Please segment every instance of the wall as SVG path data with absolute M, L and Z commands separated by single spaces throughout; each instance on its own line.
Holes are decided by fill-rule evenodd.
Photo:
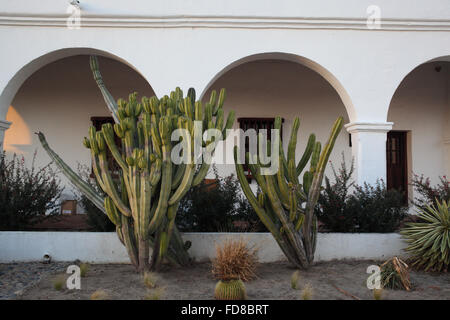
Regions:
M 73 261 L 77 259 L 94 263 L 130 263 L 125 248 L 118 239 L 115 233 L 75 232 L 0 232 L 0 262 L 40 261 L 44 254 L 50 254 L 54 261 Z M 319 233 L 316 252 L 315 261 L 329 261 L 335 259 L 363 259 L 386 260 L 393 256 L 404 256 L 402 249 L 406 246 L 398 234 L 347 234 L 331 233 L 325 234 Z M 259 249 L 259 262 L 271 262 L 285 260 L 284 256 L 270 233 L 184 233 L 183 238 L 192 242 L 192 246 L 189 250 L 190 255 L 198 261 L 208 261 L 215 256 L 215 244 L 221 243 L 228 238 L 243 237 L 249 245 Z

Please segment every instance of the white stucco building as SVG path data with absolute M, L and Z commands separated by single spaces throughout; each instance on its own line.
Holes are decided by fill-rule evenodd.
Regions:
M 314 1 L 297 0 L 258 1 L 221 0 L 123 1 L 80 0 L 81 13 L 80 28 L 76 28 L 76 11 L 67 1 L 55 0 L 27 1 L 20 0 L 10 1 L 0 0 L 0 143 L 7 154 L 20 153 L 30 159 L 34 151 L 38 150 L 37 165 L 47 164 L 49 160 L 33 133 L 39 130 L 45 133 L 50 144 L 73 169 L 78 162 L 89 165 L 89 151 L 83 147 L 81 142 L 91 124 L 91 118 L 110 116 L 89 70 L 88 54 L 101 55 L 100 66 L 106 84 L 115 98 L 124 97 L 133 91 L 146 96 L 167 94 L 177 86 L 185 90 L 193 86 L 201 96 L 207 96 L 213 88 L 227 87 L 226 110 L 235 109 L 238 118 L 271 118 L 278 115 L 284 117 L 283 132 L 287 137 L 294 117 L 301 116 L 298 155 L 302 152 L 309 134 L 314 131 L 323 143 L 334 120 L 342 114 L 346 124 L 337 141 L 331 160 L 338 167 L 343 151 L 348 162 L 355 157 L 356 181 L 373 183 L 378 178 L 387 179 L 389 183 L 407 188 L 412 173 L 423 174 L 436 182 L 439 175 L 450 175 L 450 2 L 446 0 L 377 0 Z M 233 173 L 234 165 L 219 167 L 221 174 Z

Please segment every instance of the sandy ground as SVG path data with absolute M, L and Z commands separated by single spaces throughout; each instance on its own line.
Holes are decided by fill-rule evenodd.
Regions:
M 135 273 L 131 265 L 118 264 L 98 265 L 91 265 L 86 277 L 81 278 L 81 290 L 71 290 L 65 289 L 58 291 L 53 288 L 52 280 L 59 275 L 55 273 L 46 275 L 39 283 L 26 289 L 17 299 L 90 299 L 91 294 L 98 289 L 104 290 L 108 295 L 110 299 L 143 299 L 151 293 L 161 299 L 213 299 L 213 293 L 216 282 L 211 275 L 209 263 L 198 263 L 189 268 L 183 269 L 172 268 L 163 270 L 159 274 L 158 289 L 148 290 L 143 283 L 142 276 Z M 291 275 L 295 270 L 285 262 L 260 264 L 257 270 L 258 278 L 246 283 L 247 292 L 249 299 L 301 299 L 302 288 L 308 284 L 314 289 L 312 299 L 320 300 L 325 299 L 341 300 L 353 298 L 341 292 L 337 288 L 361 299 L 373 299 L 372 291 L 367 289 L 366 282 L 369 275 L 365 271 L 370 264 L 380 264 L 380 262 L 368 261 L 333 261 L 329 262 L 317 263 L 308 271 L 301 271 L 299 286 L 297 290 L 292 289 L 290 283 Z M 414 287 L 412 291 L 388 290 L 383 290 L 383 298 L 388 300 L 403 299 L 445 299 L 450 300 L 450 273 L 443 273 L 437 274 L 411 271 L 411 280 Z

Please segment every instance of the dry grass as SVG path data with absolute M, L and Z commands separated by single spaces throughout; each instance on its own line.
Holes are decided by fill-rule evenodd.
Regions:
M 236 240 L 228 239 L 221 245 L 216 245 L 216 257 L 212 262 L 212 272 L 214 277 L 223 281 L 227 281 L 231 280 L 240 279 L 243 281 L 248 281 L 254 279 L 256 276 L 255 271 L 257 264 L 257 249 L 247 247 L 247 242 L 242 239 Z
M 92 294 L 90 298 L 92 300 L 106 300 L 110 299 L 109 295 L 105 290 L 99 289 L 92 293 Z
M 90 265 L 87 263 L 82 263 L 79 265 L 80 271 L 80 276 L 82 277 L 86 277 L 87 273 L 89 270 L 90 269 Z
M 150 272 L 145 272 L 143 277 L 144 281 L 144 285 L 148 288 L 151 289 L 156 287 L 159 280 L 159 278 L 156 273 Z
M 408 265 L 397 257 L 392 257 L 394 258 L 388 260 L 380 266 L 381 270 L 381 276 L 382 286 L 385 288 L 396 289 L 411 290 L 411 284 L 409 274 Z
M 164 297 L 165 293 L 165 288 L 161 287 L 158 287 L 148 291 L 147 295 L 144 298 L 144 300 L 159 300 Z
M 52 281 L 53 287 L 55 290 L 60 291 L 64 288 L 64 285 L 66 281 L 66 277 L 63 275 L 57 275 Z
M 309 283 L 305 285 L 301 292 L 301 299 L 304 300 L 311 300 L 313 296 L 313 292 L 314 293 L 312 285 Z
M 374 289 L 373 292 L 373 296 L 374 300 L 383 300 L 384 296 L 384 292 L 383 289 Z
M 298 288 L 298 284 L 300 279 L 300 272 L 301 271 L 297 270 L 292 274 L 291 279 L 291 288 L 296 290 Z

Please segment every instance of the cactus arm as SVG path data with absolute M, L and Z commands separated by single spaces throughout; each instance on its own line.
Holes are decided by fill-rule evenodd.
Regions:
M 311 134 L 309 137 L 308 142 L 302 157 L 297 166 L 297 175 L 300 175 L 307 163 L 310 158 L 314 148 L 316 139 L 315 134 Z
M 295 256 L 303 262 L 301 263 L 307 263 L 307 260 L 302 250 L 302 245 L 297 232 L 296 233 L 292 224 L 288 219 L 284 210 L 281 202 L 276 192 L 275 185 L 275 177 L 268 175 L 265 176 L 268 190 L 268 196 L 275 212 L 282 225 L 284 231 L 288 239 L 292 246 L 292 250 L 295 252 Z
M 42 132 L 36 132 L 37 135 L 42 146 L 49 156 L 70 182 L 76 187 L 98 208 L 106 214 L 103 203 L 103 197 L 91 186 L 79 177 L 50 147 L 47 142 L 45 136 Z
M 332 129 L 328 140 L 323 150 L 317 165 L 308 195 L 308 199 L 305 210 L 305 220 L 303 226 L 304 233 L 305 237 L 305 246 L 306 252 L 308 257 L 312 258 L 314 253 L 313 249 L 314 245 L 310 236 L 307 230 L 311 230 L 314 213 L 314 208 L 316 204 L 319 197 L 320 189 L 326 165 L 336 140 L 342 128 L 343 124 L 343 118 L 339 117 L 335 122 Z
M 97 85 L 101 92 L 105 102 L 112 115 L 115 122 L 119 124 L 119 119 L 117 113 L 118 107 L 116 102 L 104 84 L 102 76 L 99 70 L 99 65 L 98 61 L 97 56 L 90 56 L 90 67 L 93 74 L 94 80 L 96 81 Z
M 235 118 L 235 111 L 233 110 L 228 113 L 228 114 L 226 123 L 224 128 L 222 132 L 223 141 L 224 140 L 228 137 L 229 128 L 230 129 L 231 129 L 233 125 Z
M 173 205 L 181 200 L 182 198 L 188 191 L 191 186 L 194 186 L 193 182 L 194 178 L 195 170 L 195 166 L 192 162 L 192 164 L 187 164 L 183 178 L 180 184 L 176 190 L 170 198 L 168 204 L 172 206 Z
M 131 211 L 129 207 L 122 201 L 117 191 L 109 171 L 107 161 L 105 149 L 98 154 L 102 180 L 105 186 L 104 191 L 110 196 L 114 203 L 121 213 L 128 217 L 131 216 Z
M 139 230 L 139 234 L 142 239 L 146 240 L 149 234 L 148 233 L 147 227 L 150 220 L 151 199 L 152 195 L 152 189 L 150 181 L 144 172 L 140 174 L 140 181 L 141 179 L 140 186 L 141 187 L 140 194 L 140 200 L 138 220 Z
M 258 184 L 260 188 L 263 193 L 267 193 L 267 189 L 265 180 L 261 174 L 260 171 L 260 165 L 257 163 L 256 158 L 256 154 L 253 158 L 253 164 L 249 163 L 248 166 L 250 170 L 253 177 L 254 177 Z M 249 154 L 249 160 L 251 156 Z
M 149 232 L 152 233 L 156 231 L 165 215 L 168 208 L 168 204 L 171 190 L 172 180 L 172 165 L 170 157 L 170 146 L 162 144 L 162 149 L 163 156 L 162 165 L 162 169 L 160 185 L 160 195 L 157 207 L 155 213 L 151 219 L 148 228 Z
M 286 202 L 288 202 L 288 198 L 287 195 L 289 194 L 289 190 L 287 182 L 286 184 L 284 169 L 283 165 L 280 165 L 277 174 L 277 180 L 280 191 L 280 195 L 281 194 L 283 198 L 282 200 Z
M 105 197 L 104 202 L 104 206 L 108 217 L 117 227 L 121 227 L 122 222 L 121 219 L 120 214 L 114 204 L 111 198 L 109 197 Z
M 295 163 L 295 154 L 297 143 L 297 138 L 300 122 L 298 117 L 296 117 L 293 122 L 290 139 L 288 145 L 288 151 L 287 158 L 288 164 L 292 159 Z
M 180 184 L 184 175 L 186 168 L 186 164 L 182 163 L 183 164 L 178 165 L 175 171 L 174 178 L 173 176 L 172 183 L 172 190 L 176 189 Z
M 122 223 L 121 233 L 122 235 L 123 241 L 127 250 L 131 263 L 136 266 L 139 265 L 138 258 L 138 251 L 135 238 L 134 239 L 134 234 L 129 222 L 130 218 L 124 215 L 121 215 Z
M 242 189 L 248 200 L 263 223 L 270 232 L 275 236 L 279 236 L 279 231 L 275 224 L 265 211 L 259 204 L 258 201 L 253 193 L 245 176 L 242 164 L 239 164 L 237 160 L 238 156 L 238 148 L 236 145 L 234 148 L 234 157 L 236 169 L 237 177 L 241 184 Z
M 128 169 L 128 165 L 127 164 L 124 160 L 117 147 L 114 140 L 114 135 L 112 125 L 109 123 L 102 125 L 102 130 L 105 141 L 111 153 L 115 160 L 122 169 L 123 173 L 127 173 Z
M 187 164 L 185 164 L 185 168 L 183 177 L 179 185 L 176 190 L 170 198 L 168 204 L 171 206 L 175 204 L 181 200 L 181 199 L 187 192 L 192 185 L 192 182 L 194 178 L 195 170 L 195 162 L 194 164 L 192 153 L 188 154 Z M 183 139 L 187 144 L 187 150 L 192 150 L 193 148 L 192 140 L 187 134 L 185 130 L 183 132 Z M 185 129 L 188 129 L 188 123 L 185 124 Z
M 194 187 L 200 184 L 206 176 L 210 168 L 210 164 L 203 162 L 198 171 L 192 180 L 192 186 Z

